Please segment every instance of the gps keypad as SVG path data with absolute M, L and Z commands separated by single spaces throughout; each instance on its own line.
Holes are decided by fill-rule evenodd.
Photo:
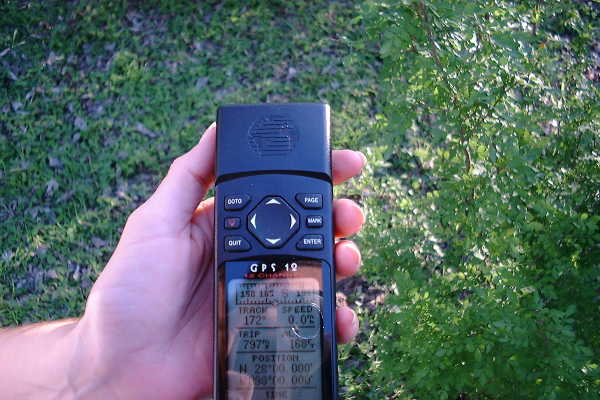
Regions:
M 250 195 L 240 194 L 234 194 L 225 197 L 224 210 L 229 212 L 222 221 L 224 228 L 228 230 L 243 228 L 233 236 L 226 236 L 224 250 L 230 252 L 242 252 L 251 249 L 251 242 L 245 234 L 250 233 L 264 248 L 273 249 L 282 248 L 295 234 L 297 237 L 294 242 L 296 250 L 320 250 L 324 248 L 324 236 L 319 233 L 324 224 L 324 216 L 310 213 L 307 211 L 322 208 L 322 193 L 298 193 L 294 196 L 297 203 L 286 201 L 283 196 L 266 196 L 257 203 L 251 200 Z M 311 230 L 302 233 L 302 228 Z M 244 229 L 243 223 L 247 224 Z M 251 207 L 246 207 L 249 203 Z M 296 204 L 294 208 L 291 204 Z
M 281 248 L 293 234 L 298 230 L 300 222 L 298 213 L 282 198 L 278 196 L 270 196 L 265 198 L 248 214 L 247 221 L 248 230 L 267 248 Z

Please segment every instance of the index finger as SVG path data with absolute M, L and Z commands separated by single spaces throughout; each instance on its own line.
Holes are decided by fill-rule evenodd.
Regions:
M 171 226 L 177 229 L 181 226 L 186 226 L 197 207 L 214 181 L 214 172 L 216 140 L 216 126 L 214 122 L 204 133 L 198 143 L 193 148 L 183 155 L 178 157 L 171 165 L 167 174 L 163 179 L 154 193 L 143 206 L 147 209 L 165 214 L 169 220 Z
M 345 149 L 346 150 L 333 150 L 332 155 L 332 166 L 333 184 L 339 184 L 351 178 L 361 172 L 362 168 L 366 165 L 367 161 L 366 157 L 362 152 Z

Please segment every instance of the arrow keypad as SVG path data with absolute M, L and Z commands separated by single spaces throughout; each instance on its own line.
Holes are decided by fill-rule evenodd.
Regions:
M 260 241 L 262 245 L 268 248 L 281 248 L 287 241 L 299 228 L 300 222 L 300 218 L 298 214 L 282 197 L 276 196 L 267 196 L 247 215 L 247 226 L 249 231 Z

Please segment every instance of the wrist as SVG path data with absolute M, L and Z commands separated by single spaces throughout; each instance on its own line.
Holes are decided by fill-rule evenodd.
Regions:
M 77 323 L 76 318 L 45 323 L 34 324 L 0 331 L 0 385 L 3 395 L 7 398 L 21 399 L 30 398 L 42 399 L 49 398 L 73 398 L 73 392 L 68 379 L 69 366 L 73 355 L 73 336 Z
M 112 398 L 115 396 L 110 395 L 110 383 L 113 379 L 111 370 L 103 358 L 103 353 L 97 345 L 97 341 L 94 337 L 93 332 L 90 328 L 87 320 L 84 317 L 78 321 L 69 334 L 68 342 L 70 343 L 71 351 L 70 360 L 66 375 L 68 392 L 72 394 L 73 398 L 100 399 Z

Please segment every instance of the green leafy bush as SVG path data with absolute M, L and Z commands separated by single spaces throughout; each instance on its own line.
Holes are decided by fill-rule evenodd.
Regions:
M 379 244 L 369 255 L 369 275 L 374 279 L 394 283 L 376 319 L 377 332 L 372 336 L 376 357 L 375 379 L 391 396 L 403 390 L 420 399 L 504 399 L 511 398 L 572 399 L 599 398 L 600 310 L 600 102 L 597 57 L 598 7 L 581 2 L 411 1 L 368 2 L 363 9 L 370 41 L 377 41 L 383 63 L 386 108 L 380 117 L 381 140 L 372 155 L 380 154 L 388 161 L 378 167 L 381 196 L 371 196 L 368 205 L 374 216 L 364 239 Z

